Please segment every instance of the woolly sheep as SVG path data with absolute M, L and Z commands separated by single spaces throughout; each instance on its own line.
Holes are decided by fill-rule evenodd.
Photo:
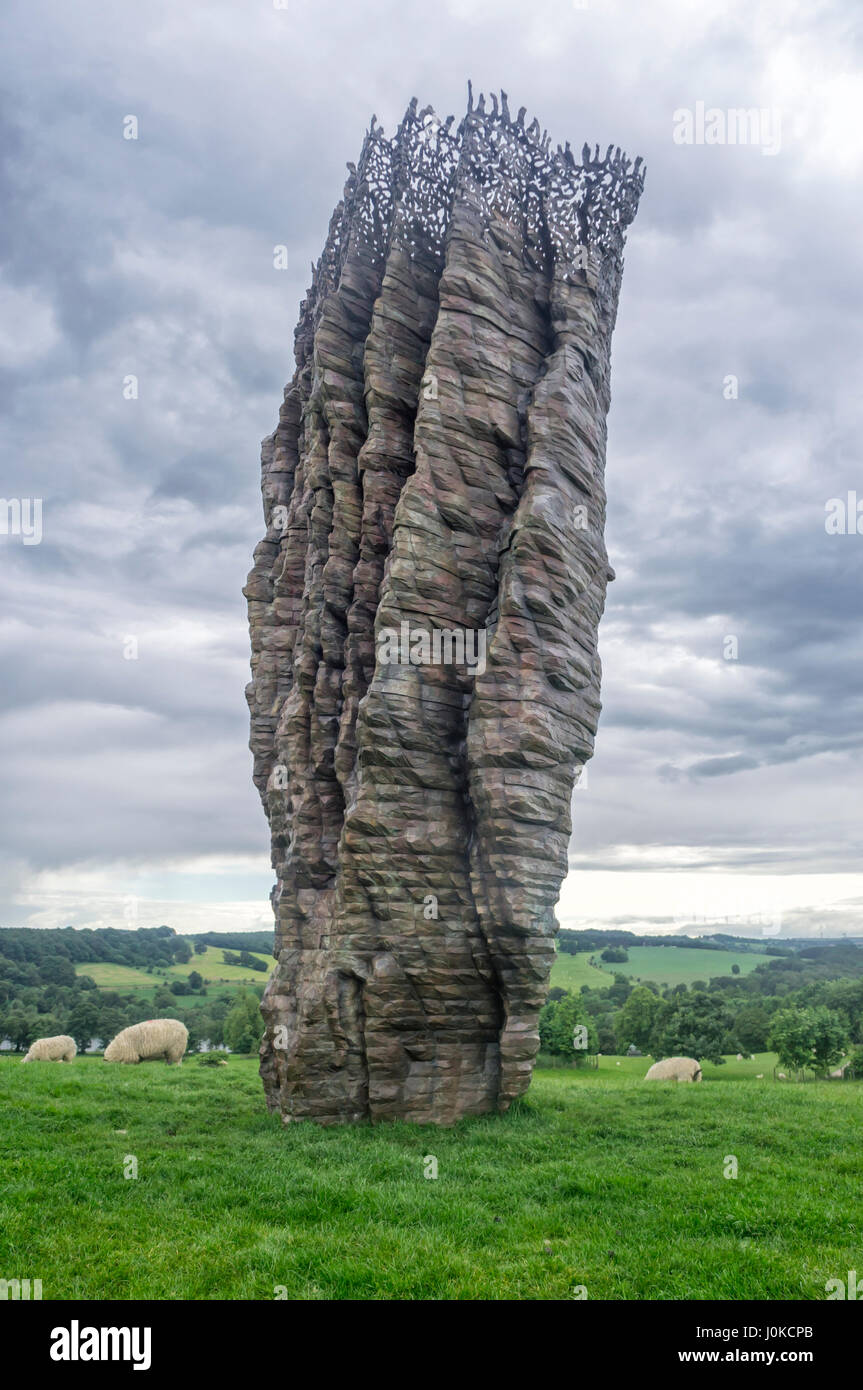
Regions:
M 764 1075 L 763 1073 L 756 1075 L 756 1079 L 763 1079 Z
M 784 1072 L 777 1072 L 777 1078 L 781 1080 L 785 1080 L 788 1078 Z
M 180 1021 L 173 1019 L 155 1019 L 133 1025 L 119 1032 L 104 1051 L 104 1060 L 108 1062 L 132 1063 L 164 1057 L 168 1064 L 181 1063 L 188 1041 L 188 1030 Z
M 691 1058 L 671 1057 L 662 1060 L 653 1064 L 647 1072 L 644 1079 L 663 1080 L 673 1080 L 689 1082 L 701 1082 L 702 1074 L 699 1062 Z
M 23 1060 L 27 1062 L 35 1060 L 60 1061 L 72 1061 L 77 1054 L 77 1047 L 73 1038 L 67 1035 L 58 1035 L 50 1037 L 41 1038 L 34 1041 Z

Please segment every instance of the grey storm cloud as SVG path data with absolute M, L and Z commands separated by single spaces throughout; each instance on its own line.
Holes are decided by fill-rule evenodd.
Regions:
M 460 116 L 470 76 L 476 90 L 503 87 L 560 141 L 614 143 L 647 159 L 647 191 L 630 236 L 615 345 L 608 455 L 608 548 L 616 573 L 601 634 L 604 711 L 588 789 L 575 795 L 573 862 L 603 864 L 615 845 L 662 854 L 662 846 L 697 848 L 704 864 L 817 872 L 854 871 L 859 857 L 854 767 L 863 741 L 863 536 L 826 533 L 825 504 L 863 486 L 859 378 L 863 329 L 858 193 L 861 169 L 860 38 L 854 4 L 793 4 L 780 16 L 768 0 L 630 5 L 621 0 L 406 3 L 214 3 L 192 9 L 159 0 L 124 7 L 9 0 L 2 19 L 0 346 L 0 496 L 43 498 L 42 544 L 1 535 L 3 703 L 0 731 L 6 856 L 35 870 L 76 864 L 265 853 L 265 823 L 251 785 L 244 697 L 249 648 L 241 588 L 261 529 L 257 442 L 274 427 L 283 383 L 292 375 L 292 327 L 328 222 L 372 112 L 392 129 L 412 96 Z M 782 109 L 779 153 L 738 146 L 679 146 L 672 138 L 674 112 L 697 104 Z M 288 270 L 274 269 L 273 246 L 288 247 Z M 138 139 L 122 138 L 127 116 L 137 117 Z M 138 658 L 123 657 L 127 637 L 137 638 Z M 128 377 L 137 378 L 137 399 L 123 397 Z

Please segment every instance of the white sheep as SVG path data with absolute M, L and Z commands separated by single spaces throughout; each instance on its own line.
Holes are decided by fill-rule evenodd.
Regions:
M 689 1082 L 700 1082 L 702 1078 L 702 1072 L 699 1062 L 691 1058 L 671 1057 L 655 1063 L 650 1067 L 645 1076 L 644 1080 L 673 1080 Z
M 788 1078 L 784 1072 L 778 1072 L 776 1077 L 780 1080 L 785 1080 Z
M 164 1057 L 168 1064 L 180 1064 L 186 1051 L 188 1040 L 188 1031 L 183 1023 L 175 1019 L 157 1019 L 139 1023 L 126 1028 L 116 1035 L 104 1052 L 104 1061 L 132 1064 Z
M 73 1038 L 67 1035 L 58 1035 L 50 1037 L 37 1039 L 32 1044 L 23 1060 L 27 1062 L 36 1060 L 57 1061 L 72 1061 L 77 1054 L 77 1047 Z

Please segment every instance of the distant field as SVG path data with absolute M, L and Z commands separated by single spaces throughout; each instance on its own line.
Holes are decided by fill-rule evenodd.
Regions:
M 125 992 L 145 990 L 150 991 L 155 989 L 154 979 L 158 978 L 148 974 L 144 971 L 125 966 L 108 963 L 75 963 L 75 974 L 89 976 L 101 988 Z
M 256 952 L 249 953 L 256 959 L 267 965 L 267 973 L 259 972 L 242 967 L 225 965 L 222 960 L 223 948 L 208 946 L 203 954 L 195 955 L 187 964 L 175 964 L 170 973 L 179 977 L 185 978 L 194 970 L 214 980 L 231 981 L 254 981 L 264 983 L 275 964 L 275 959 Z M 227 948 L 230 954 L 239 954 L 238 951 Z
M 732 964 L 739 964 L 741 975 L 749 974 L 758 965 L 773 958 L 761 952 L 714 951 L 695 948 L 649 946 L 628 948 L 629 962 L 617 964 L 601 962 L 599 952 L 594 953 L 597 964 L 605 975 L 620 973 L 628 977 L 673 986 L 679 984 L 691 985 L 693 981 L 701 979 L 707 981 L 712 977 L 730 975 Z
M 703 1085 L 649 1084 L 639 1079 L 648 1059 L 602 1058 L 600 1071 L 539 1070 L 529 1091 L 506 1115 L 465 1119 L 448 1130 L 402 1123 L 321 1128 L 308 1122 L 285 1126 L 265 1109 L 256 1060 L 230 1057 L 226 1068 L 205 1068 L 189 1057 L 182 1066 L 111 1067 L 94 1057 L 63 1065 L 0 1057 L 0 1269 L 5 1277 L 39 1277 L 45 1299 L 273 1299 L 279 1289 L 291 1300 L 572 1300 L 582 1287 L 590 1300 L 825 1299 L 825 1281 L 860 1268 L 863 1201 L 860 1185 L 861 1082 L 816 1082 L 804 1085 L 749 1079 L 749 1068 L 771 1072 L 769 1056 L 754 1062 L 707 1069 Z M 428 1155 L 437 1161 L 437 1180 L 427 1180 Z M 726 1177 L 729 1154 L 737 1158 L 737 1178 Z
M 186 979 L 194 969 L 213 983 L 264 983 L 275 963 L 273 959 L 257 953 L 250 953 L 269 966 L 267 973 L 255 971 L 249 968 L 223 964 L 221 947 L 208 947 L 205 952 L 195 956 L 186 964 L 175 964 L 163 974 L 149 974 L 144 970 L 111 963 L 80 963 L 75 966 L 76 974 L 89 976 L 100 988 L 121 992 L 152 993 L 160 982 L 170 984 L 173 979 Z
M 602 963 L 598 952 L 593 954 L 598 966 L 589 965 L 589 953 L 570 954 L 559 951 L 552 970 L 551 986 L 578 991 L 584 984 L 598 989 L 607 986 L 614 973 L 670 985 L 730 974 L 733 962 L 739 964 L 741 974 L 748 974 L 758 964 L 771 958 L 762 953 L 724 952 L 661 946 L 629 948 L 629 961 L 621 964 Z M 186 979 L 193 969 L 213 983 L 264 983 L 274 966 L 273 958 L 260 953 L 251 953 L 268 966 L 267 974 L 222 963 L 222 947 L 210 947 L 187 963 L 173 965 L 162 975 L 148 974 L 144 970 L 108 963 L 85 963 L 75 965 L 76 973 L 90 976 L 100 988 L 150 996 L 160 982 L 170 983 L 173 979 Z
M 587 954 L 579 953 L 575 955 L 558 951 L 551 975 L 551 986 L 578 992 L 583 985 L 588 985 L 593 988 L 606 988 L 610 982 L 607 975 L 602 971 L 590 965 Z

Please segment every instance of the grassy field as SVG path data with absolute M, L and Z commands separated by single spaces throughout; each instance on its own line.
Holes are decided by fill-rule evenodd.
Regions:
M 194 954 L 189 962 L 175 964 L 169 971 L 169 977 L 187 978 L 192 971 L 196 970 L 203 976 L 213 981 L 248 982 L 264 983 L 275 965 L 275 959 L 271 956 L 256 952 L 249 952 L 253 957 L 267 966 L 266 973 L 241 966 L 225 965 L 223 961 L 223 948 L 207 946 L 203 954 Z M 238 952 L 229 949 L 229 953 L 234 954 Z
M 733 963 L 739 965 L 741 975 L 749 974 L 757 965 L 772 959 L 765 954 L 756 952 L 715 951 L 668 946 L 628 947 L 629 962 L 615 964 L 601 961 L 599 951 L 594 954 L 604 986 L 610 982 L 607 977 L 619 972 L 630 978 L 673 986 L 682 983 L 690 986 L 696 980 L 707 981 L 714 976 L 730 976 Z M 589 955 L 582 958 L 589 970 Z M 554 970 L 559 966 L 562 956 L 558 956 Z M 596 985 L 594 979 L 580 981 Z M 552 972 L 552 984 L 558 983 Z
M 734 1057 L 729 1057 L 720 1065 L 702 1061 L 702 1070 L 705 1079 L 724 1081 L 744 1079 L 774 1082 L 773 1072 L 778 1062 L 777 1053 L 767 1052 L 739 1061 Z M 594 1080 L 610 1080 L 615 1076 L 642 1079 L 652 1062 L 652 1057 L 599 1056 L 597 1068 L 586 1068 L 577 1070 L 577 1077 L 580 1082 L 589 1083 Z M 553 1059 L 547 1059 L 547 1065 L 556 1065 Z M 565 1067 L 571 1070 L 571 1064 L 566 1062 Z
M 751 1068 L 770 1073 L 770 1058 L 706 1069 L 703 1085 L 645 1084 L 640 1077 L 649 1060 L 602 1058 L 599 1071 L 539 1070 L 529 1093 L 505 1116 L 465 1120 L 449 1130 L 398 1124 L 321 1129 L 309 1123 L 285 1127 L 264 1109 L 255 1059 L 231 1058 L 227 1067 L 118 1067 L 87 1057 L 67 1066 L 0 1057 L 0 1277 L 42 1278 L 44 1299 L 272 1299 L 280 1286 L 290 1299 L 566 1300 L 582 1285 L 591 1299 L 823 1299 L 825 1280 L 862 1267 L 863 1221 L 859 1152 L 863 1098 L 861 1083 L 786 1084 L 753 1080 Z M 737 1179 L 723 1177 L 729 1154 L 739 1162 Z M 438 1161 L 437 1180 L 424 1178 L 430 1155 Z M 123 1177 L 133 1158 L 138 1178 Z
M 583 984 L 596 988 L 606 988 L 611 982 L 605 972 L 589 964 L 588 955 L 583 953 L 573 954 L 558 951 L 551 973 L 550 985 L 578 993 Z
M 204 978 L 214 984 L 229 983 L 264 983 L 275 964 L 274 958 L 257 953 L 250 953 L 268 965 L 267 974 L 244 967 L 224 964 L 222 948 L 208 946 L 203 954 L 197 954 L 187 963 L 177 963 L 166 969 L 163 974 L 148 974 L 145 970 L 111 963 L 80 963 L 75 966 L 76 974 L 89 976 L 100 988 L 139 994 L 151 994 L 160 983 L 169 984 L 176 979 L 186 980 L 193 970 L 197 970 Z
M 614 973 L 670 985 L 730 974 L 733 962 L 740 965 L 741 974 L 747 974 L 758 964 L 770 958 L 760 953 L 703 951 L 673 947 L 629 947 L 629 962 L 618 964 L 603 963 L 596 953 L 597 966 L 591 966 L 588 953 L 571 954 L 559 952 L 552 970 L 551 985 L 577 992 L 585 984 L 595 988 L 606 987 Z M 75 965 L 76 973 L 90 976 L 100 988 L 151 996 L 159 982 L 170 985 L 173 979 L 186 979 L 193 969 L 214 984 L 264 983 L 267 975 L 242 967 L 223 964 L 221 948 L 208 946 L 205 953 L 195 956 L 187 963 L 174 965 L 160 975 L 147 974 L 144 970 L 108 963 L 87 963 Z M 258 953 L 251 953 L 268 966 L 267 974 L 274 968 L 274 958 Z

